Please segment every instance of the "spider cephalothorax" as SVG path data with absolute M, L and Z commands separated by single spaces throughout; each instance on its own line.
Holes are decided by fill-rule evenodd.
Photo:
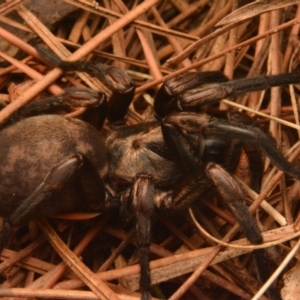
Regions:
M 300 180 L 300 171 L 290 164 L 277 149 L 273 139 L 248 117 L 239 113 L 232 113 L 226 118 L 220 118 L 204 113 L 207 108 L 226 97 L 269 87 L 300 82 L 299 74 L 290 74 L 275 76 L 265 76 L 249 79 L 227 81 L 224 75 L 214 72 L 185 74 L 172 79 L 165 83 L 157 94 L 154 107 L 157 120 L 129 126 L 117 125 L 107 135 L 102 135 L 87 121 L 101 127 L 106 117 L 112 124 L 123 119 L 134 93 L 134 87 L 129 77 L 116 68 L 99 67 L 85 63 L 68 63 L 55 59 L 52 63 L 67 70 L 77 69 L 99 76 L 114 93 L 108 104 L 103 94 L 87 89 L 68 89 L 64 95 L 44 99 L 36 103 L 28 104 L 12 117 L 11 122 L 0 133 L 2 144 L 0 151 L 2 166 L 0 170 L 0 214 L 6 218 L 0 237 L 1 251 L 13 227 L 21 225 L 34 217 L 47 217 L 53 214 L 74 211 L 105 211 L 110 207 L 125 206 L 136 215 L 136 232 L 141 270 L 140 287 L 143 299 L 150 299 L 149 245 L 151 236 L 151 216 L 157 210 L 183 212 L 212 188 L 226 201 L 252 244 L 262 243 L 260 231 L 244 204 L 242 187 L 232 175 L 239 164 L 238 157 L 243 150 L 248 157 L 250 168 L 250 186 L 258 192 L 262 175 L 262 151 L 279 169 Z M 84 106 L 88 108 L 84 116 L 85 121 L 70 119 L 57 115 L 37 115 L 47 113 L 50 107 L 52 112 L 69 107 Z M 269 276 L 264 274 L 264 268 L 257 268 L 263 281 Z M 264 255 L 261 250 L 256 252 L 257 260 Z M 280 296 L 272 291 L 274 300 Z M 29 118 L 17 122 L 20 116 Z

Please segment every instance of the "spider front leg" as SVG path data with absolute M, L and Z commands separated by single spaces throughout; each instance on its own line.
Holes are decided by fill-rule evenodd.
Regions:
M 233 97 L 253 91 L 263 90 L 271 87 L 292 84 L 296 84 L 300 82 L 300 77 L 299 73 L 291 73 L 278 75 L 260 76 L 252 78 L 240 79 L 229 81 L 221 72 L 206 72 L 202 73 L 187 73 L 168 80 L 159 91 L 155 99 L 154 108 L 156 114 L 160 119 L 171 112 L 192 111 L 202 112 L 207 108 L 219 103 L 223 99 Z
M 71 87 L 66 89 L 64 93 L 56 96 L 50 96 L 36 101 L 32 101 L 27 104 L 14 113 L 10 120 L 10 123 L 18 121 L 19 119 L 26 118 L 39 115 L 48 114 L 53 114 L 58 113 L 62 111 L 70 112 L 72 107 L 73 108 L 83 107 L 87 109 L 84 113 L 82 118 L 87 122 L 99 129 L 101 129 L 107 115 L 107 101 L 106 97 L 103 93 L 87 88 L 81 88 Z
M 168 114 L 173 111 L 179 111 L 186 110 L 184 105 L 179 97 L 186 92 L 199 86 L 211 83 L 219 83 L 228 81 L 228 79 L 223 73 L 216 71 L 210 72 L 193 72 L 185 73 L 176 77 L 170 79 L 165 82 L 161 87 L 157 93 L 155 97 L 154 104 L 154 109 L 156 116 L 160 119 Z
M 110 97 L 108 102 L 108 106 L 107 119 L 112 123 L 117 122 L 123 119 L 127 112 L 129 106 L 133 98 L 135 90 L 135 86 L 131 78 L 127 74 L 126 72 L 118 68 L 97 63 L 91 62 L 81 62 L 63 61 L 57 56 L 53 53 L 49 51 L 44 48 L 39 48 L 38 50 L 41 56 L 47 60 L 51 64 L 56 67 L 61 68 L 64 72 L 77 71 L 85 72 L 98 78 L 112 93 Z

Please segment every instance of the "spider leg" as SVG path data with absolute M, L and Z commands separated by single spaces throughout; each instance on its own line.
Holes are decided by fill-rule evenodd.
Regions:
M 216 155 L 221 156 L 225 146 L 220 142 L 222 137 L 209 131 L 208 137 L 213 135 L 214 139 L 208 140 L 202 136 L 209 121 L 207 116 L 203 115 L 201 121 L 203 122 L 202 126 L 198 123 L 195 127 L 188 123 L 188 120 L 184 120 L 184 123 L 179 121 L 182 115 L 167 117 L 162 124 L 162 131 L 165 141 L 168 146 L 170 152 L 184 176 L 183 178 L 174 188 L 172 203 L 165 202 L 164 205 L 175 210 L 179 210 L 187 207 L 198 198 L 202 195 L 203 191 L 209 187 L 211 183 L 207 178 L 204 170 L 206 162 Z M 251 150 L 250 145 L 246 152 L 250 155 L 250 167 L 254 161 L 254 165 L 256 169 L 251 176 L 254 186 L 260 187 L 262 162 L 260 154 L 258 159 L 256 156 L 258 152 L 254 146 Z M 240 151 L 243 145 L 238 139 L 232 139 L 237 142 L 232 144 L 232 148 L 229 151 L 232 157 L 229 158 L 230 166 L 225 164 L 225 169 L 234 172 L 239 162 Z M 197 132 L 196 137 L 197 143 L 188 138 L 194 131 Z M 185 114 L 187 119 L 193 119 L 193 115 L 189 114 Z M 213 154 L 207 152 L 212 150 Z M 198 119 L 200 115 L 195 115 Z M 186 129 L 186 134 L 182 131 Z M 195 146 L 198 142 L 199 146 Z M 224 156 L 227 156 L 227 151 Z M 235 162 L 232 162 L 234 157 Z M 230 138 L 230 144 L 232 141 Z
M 257 148 L 256 145 L 242 143 L 238 138 L 230 140 L 228 148 L 225 155 L 226 159 L 222 165 L 226 171 L 227 171 L 231 174 L 236 174 L 237 169 L 241 169 L 241 173 L 245 173 L 241 168 L 248 168 L 246 177 L 250 177 L 248 183 L 251 189 L 258 193 L 260 192 L 261 185 L 263 173 L 263 169 L 264 165 L 263 160 L 260 149 Z M 228 121 L 232 124 L 236 124 L 236 126 L 244 125 L 249 126 L 256 126 L 256 125 L 253 119 L 247 115 L 236 111 L 227 113 L 227 117 Z M 243 156 L 244 161 L 241 161 L 241 155 Z M 244 149 L 245 155 L 241 154 Z
M 132 200 L 133 206 L 135 210 L 137 219 L 136 228 L 137 241 L 139 252 L 139 259 L 141 271 L 140 272 L 140 290 L 142 295 L 141 300 L 151 300 L 151 293 L 150 295 L 151 288 L 151 283 L 149 261 L 149 256 L 150 252 L 149 250 L 151 239 L 151 215 L 153 211 L 154 205 L 155 189 L 150 175 L 144 174 L 138 174 L 135 179 L 135 181 L 131 192 L 132 196 Z
M 249 149 L 255 147 L 259 147 L 271 160 L 276 167 L 284 172 L 289 175 L 299 180 L 300 180 L 300 170 L 295 167 L 285 159 L 281 152 L 277 149 L 276 145 L 273 139 L 270 135 L 266 133 L 257 126 L 253 126 L 230 124 L 230 122 L 211 120 L 207 125 L 204 131 L 210 131 L 216 134 L 221 137 L 225 135 L 228 138 L 235 138 L 239 140 L 249 147 Z
M 259 229 L 253 217 L 249 212 L 244 200 L 245 196 L 243 193 L 241 188 L 235 179 L 220 166 L 212 163 L 209 163 L 206 168 L 206 173 L 213 182 L 218 191 L 223 199 L 230 209 L 243 229 L 248 240 L 253 244 L 262 244 L 262 237 Z
M 215 186 L 222 197 L 229 207 L 239 223 L 249 241 L 254 244 L 261 244 L 263 241 L 260 231 L 253 217 L 249 212 L 247 207 L 244 202 L 245 196 L 238 182 L 227 172 L 220 166 L 213 163 L 209 163 L 205 166 L 201 160 L 201 153 L 195 153 L 187 138 L 187 134 L 191 134 L 192 131 L 196 129 L 185 118 L 180 125 L 188 127 L 190 131 L 186 134 L 183 132 L 185 128 L 178 126 L 179 122 L 175 123 L 173 117 L 169 117 L 162 123 L 162 131 L 165 141 L 168 146 L 171 153 L 181 169 L 185 176 L 182 181 L 178 183 L 174 190 L 172 199 L 164 199 L 162 206 L 176 210 L 180 210 L 190 206 L 190 204 L 200 198 L 205 190 L 209 189 L 211 185 Z M 269 272 L 266 262 L 266 254 L 264 250 L 257 250 L 253 252 L 259 278 L 261 282 L 265 282 L 269 276 Z M 276 289 L 271 287 L 268 292 L 271 298 L 277 300 L 281 299 Z M 202 130 L 198 135 L 204 134 L 208 122 L 207 116 L 202 116 L 203 125 Z M 199 129 L 199 124 L 196 125 Z
M 214 137 L 221 140 L 229 141 L 235 138 L 245 145 L 251 147 L 248 149 L 255 147 L 261 149 L 271 160 L 276 167 L 292 177 L 300 180 L 300 170 L 290 163 L 286 159 L 277 148 L 275 142 L 271 136 L 263 131 L 259 126 L 253 124 L 231 123 L 229 121 L 217 119 L 204 114 L 187 113 L 183 112 L 168 116 L 165 120 L 165 122 L 177 124 L 181 128 L 190 132 L 195 131 L 201 132 L 204 137 Z
M 298 73 L 288 73 L 288 74 L 261 76 L 253 78 L 239 79 L 225 82 L 205 84 L 199 87 L 190 90 L 183 93 L 177 97 L 172 101 L 176 101 L 181 111 L 190 110 L 203 106 L 207 105 L 211 106 L 219 103 L 221 99 L 235 97 L 242 94 L 253 91 L 265 90 L 265 89 L 276 86 L 282 86 L 290 84 L 296 84 L 300 82 L 300 77 Z
M 260 231 L 256 222 L 252 215 L 249 212 L 244 200 L 245 198 L 243 191 L 237 181 L 220 166 L 212 163 L 209 163 L 206 168 L 207 175 L 213 182 L 219 193 L 232 212 L 238 222 L 243 229 L 248 240 L 253 244 L 261 244 L 263 241 Z M 267 259 L 265 251 L 261 249 L 253 251 L 256 268 L 258 273 L 258 278 L 262 284 L 271 276 L 270 272 L 267 266 Z M 267 292 L 271 299 L 278 300 L 282 299 L 275 287 L 270 287 Z
M 56 96 L 52 96 L 44 98 L 40 100 L 30 102 L 17 111 L 12 117 L 10 121 L 15 121 L 21 118 L 25 118 L 38 115 L 45 114 L 52 114 L 62 111 L 70 111 L 70 108 L 83 107 L 88 108 L 83 115 L 83 119 L 87 122 L 91 124 L 95 127 L 100 129 L 103 124 L 107 114 L 107 102 L 106 97 L 103 93 L 95 91 L 91 89 L 85 88 L 78 88 L 72 87 L 66 89 L 64 93 Z
M 203 111 L 203 106 L 212 106 L 219 103 L 223 98 L 234 97 L 249 92 L 263 90 L 271 87 L 292 84 L 296 84 L 300 82 L 300 77 L 299 73 L 291 73 L 278 75 L 260 76 L 252 78 L 240 79 L 230 81 L 226 80 L 226 76 L 219 72 L 206 72 L 202 73 L 187 73 L 176 77 L 166 82 L 159 91 L 155 99 L 154 108 L 156 115 L 161 118 L 170 113 L 176 111 Z
M 112 93 L 108 103 L 108 109 L 107 118 L 111 123 L 116 122 L 122 120 L 127 112 L 129 106 L 132 100 L 135 91 L 135 87 L 131 78 L 127 74 L 126 72 L 118 68 L 102 64 L 98 64 L 93 62 L 81 62 L 63 61 L 57 56 L 53 53 L 49 51 L 44 48 L 39 48 L 38 50 L 41 56 L 54 66 L 62 69 L 66 72 L 74 71 L 78 71 L 85 72 L 89 74 L 98 78 Z
M 183 179 L 174 186 L 171 201 L 167 198 L 161 205 L 173 210 L 179 211 L 186 208 L 198 198 L 209 185 L 209 183 L 205 175 L 204 168 L 201 159 L 202 153 L 202 136 L 200 133 L 198 136 L 200 146 L 195 153 L 195 149 L 182 131 L 174 124 L 163 122 L 161 126 L 164 139 L 174 160 L 175 160 L 183 175 Z
M 156 116 L 160 119 L 166 115 L 173 111 L 181 111 L 182 109 L 180 105 L 180 102 L 176 101 L 177 97 L 184 92 L 197 87 L 197 86 L 206 84 L 211 83 L 224 82 L 229 80 L 222 72 L 216 71 L 212 71 L 210 72 L 199 72 L 197 73 L 193 72 L 185 73 L 170 79 L 165 82 L 158 91 L 155 97 L 154 102 L 154 109 Z
M 231 174 L 234 174 L 248 185 L 252 189 L 258 193 L 260 190 L 263 172 L 263 159 L 261 151 L 256 145 L 242 143 L 238 138 L 226 139 L 216 136 L 206 136 L 204 140 L 204 148 L 201 160 L 204 162 L 213 162 L 219 164 L 221 164 L 224 169 Z M 241 125 L 255 125 L 254 121 L 251 117 L 239 112 L 228 112 L 227 117 L 229 122 L 238 126 Z

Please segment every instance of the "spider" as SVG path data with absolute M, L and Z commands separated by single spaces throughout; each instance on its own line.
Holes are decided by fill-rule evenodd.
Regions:
M 256 244 L 262 243 L 262 235 L 244 202 L 245 194 L 239 182 L 232 176 L 238 166 L 241 151 L 245 152 L 249 160 L 250 178 L 250 187 L 259 193 L 263 167 L 262 151 L 281 170 L 300 181 L 300 171 L 287 161 L 277 149 L 273 139 L 248 117 L 242 113 L 232 112 L 225 118 L 207 114 L 208 109 L 225 97 L 232 97 L 246 92 L 265 89 L 269 87 L 300 82 L 299 74 L 294 73 L 275 76 L 267 76 L 229 81 L 220 72 L 187 73 L 168 80 L 158 91 L 154 105 L 157 120 L 126 126 L 122 122 L 134 93 L 134 86 L 130 78 L 122 71 L 113 67 L 100 66 L 88 63 L 69 63 L 43 53 L 52 64 L 67 71 L 80 70 L 98 77 L 114 92 L 108 102 L 103 94 L 89 89 L 69 88 L 64 94 L 30 103 L 18 111 L 4 127 L 0 133 L 0 138 L 3 142 L 0 151 L 1 168 L 0 173 L 0 215 L 6 218 L 0 234 L 0 251 L 4 247 L 14 227 L 21 226 L 33 217 L 47 217 L 59 213 L 81 211 L 102 211 L 122 206 L 134 213 L 136 218 L 136 235 L 139 251 L 141 300 L 151 299 L 151 281 L 149 265 L 149 248 L 151 237 L 151 217 L 157 210 L 183 212 L 210 190 L 215 190 L 227 203 L 251 243 Z M 83 120 L 66 118 L 54 113 L 58 110 L 79 106 L 87 107 Z M 265 252 L 261 250 L 255 250 L 255 257 L 259 275 L 263 283 L 268 277 L 263 263 Z M 97 128 L 101 128 L 105 118 L 114 125 L 107 135 L 100 134 Z M 271 299 L 280 299 L 278 292 L 270 287 Z

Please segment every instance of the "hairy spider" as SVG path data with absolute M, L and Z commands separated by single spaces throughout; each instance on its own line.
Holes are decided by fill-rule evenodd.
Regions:
M 33 217 L 46 217 L 59 213 L 79 211 L 103 211 L 109 207 L 125 207 L 136 215 L 136 233 L 141 271 L 140 282 L 141 299 L 151 299 L 150 287 L 149 250 L 151 234 L 151 216 L 158 210 L 183 212 L 208 191 L 215 190 L 226 202 L 252 244 L 263 243 L 260 231 L 244 202 L 245 193 L 233 175 L 239 163 L 239 156 L 243 150 L 248 157 L 250 173 L 250 187 L 259 193 L 263 166 L 262 151 L 281 170 L 300 181 L 300 171 L 290 164 L 277 149 L 273 139 L 244 114 L 233 112 L 222 118 L 204 113 L 212 106 L 225 97 L 232 97 L 246 92 L 300 82 L 299 74 L 289 74 L 228 81 L 225 76 L 217 72 L 189 73 L 178 76 L 164 83 L 156 95 L 154 107 L 157 120 L 129 126 L 115 125 L 108 135 L 102 135 L 89 122 L 101 129 L 105 118 L 114 125 L 123 119 L 134 94 L 134 86 L 130 78 L 119 69 L 86 63 L 69 63 L 47 55 L 52 64 L 67 71 L 80 70 L 98 77 L 114 92 L 108 103 L 103 94 L 92 90 L 72 88 L 57 97 L 51 97 L 29 104 L 18 111 L 0 133 L 0 138 L 3 142 L 0 151 L 2 166 L 0 170 L 0 214 L 6 218 L 0 234 L 0 250 L 2 250 L 13 228 L 24 224 Z M 83 117 L 85 121 L 66 118 L 52 113 L 58 110 L 85 105 L 88 109 Z M 269 276 L 263 263 L 265 254 L 263 250 L 255 250 L 255 258 L 259 276 L 263 283 Z M 270 288 L 271 299 L 280 299 L 278 292 Z

